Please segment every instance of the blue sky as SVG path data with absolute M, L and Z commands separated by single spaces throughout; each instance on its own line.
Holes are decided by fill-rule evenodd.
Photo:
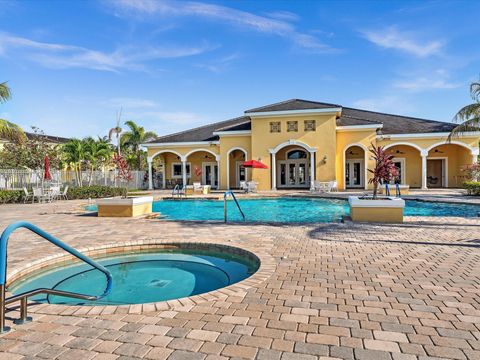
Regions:
M 449 121 L 460 107 L 469 102 L 468 85 L 480 76 L 480 57 L 478 17 L 480 3 L 455 1 L 367 1 L 234 1 L 184 2 L 139 0 L 31 1 L 0 0 L 0 81 L 8 80 L 13 92 L 13 100 L 0 106 L 0 117 L 17 123 L 27 129 L 34 124 L 50 134 L 65 136 L 105 135 L 115 123 L 116 112 L 123 107 L 123 120 L 133 120 L 160 135 L 242 115 L 244 110 L 291 98 L 304 98 L 373 110 Z

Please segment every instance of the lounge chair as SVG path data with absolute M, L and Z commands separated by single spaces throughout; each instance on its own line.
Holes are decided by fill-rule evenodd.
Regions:
M 23 187 L 24 195 L 24 203 L 26 203 L 29 199 L 33 199 L 33 194 L 29 193 L 26 187 Z
M 250 193 L 258 192 L 257 191 L 257 183 L 253 181 L 250 181 L 246 183 L 247 188 L 247 192 Z
M 66 185 L 63 191 L 59 196 L 61 198 L 65 200 L 68 200 L 68 196 L 67 195 L 69 187 L 69 185 Z

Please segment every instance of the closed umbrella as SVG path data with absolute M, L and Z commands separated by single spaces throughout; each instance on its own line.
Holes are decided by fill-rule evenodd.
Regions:
M 44 163 L 44 180 L 50 181 L 52 178 L 50 171 L 50 164 L 48 156 L 45 156 Z

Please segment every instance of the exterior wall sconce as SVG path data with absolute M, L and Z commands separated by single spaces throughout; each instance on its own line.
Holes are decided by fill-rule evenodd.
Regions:
M 326 164 L 327 162 L 327 155 L 324 155 L 323 159 L 322 160 L 322 164 Z

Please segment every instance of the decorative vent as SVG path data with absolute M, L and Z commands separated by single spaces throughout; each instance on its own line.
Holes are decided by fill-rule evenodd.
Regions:
M 281 131 L 281 122 L 270 122 L 270 132 L 273 133 L 280 133 Z
M 304 123 L 304 130 L 305 132 L 310 131 L 316 131 L 316 120 L 305 120 Z
M 287 131 L 290 132 L 298 132 L 298 121 L 287 121 Z

